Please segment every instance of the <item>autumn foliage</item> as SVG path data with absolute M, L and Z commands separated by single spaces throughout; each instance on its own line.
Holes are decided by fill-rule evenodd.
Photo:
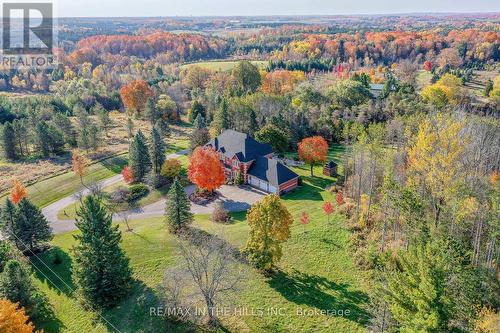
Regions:
M 29 322 L 29 319 L 25 312 L 25 310 L 17 304 L 15 304 L 6 299 L 0 299 L 0 332 L 5 333 L 33 333 L 34 329 L 33 324 Z
M 124 181 L 128 184 L 132 183 L 134 180 L 134 176 L 132 171 L 129 166 L 125 166 L 122 170 L 121 174 L 122 174 Z
M 328 144 L 324 138 L 320 136 L 314 136 L 303 139 L 298 146 L 298 150 L 299 158 L 304 161 L 310 165 L 311 177 L 313 174 L 313 166 L 325 162 L 327 158 L 328 150 Z
M 292 91 L 297 83 L 306 79 L 303 71 L 276 70 L 268 73 L 265 76 L 262 85 L 262 91 L 266 93 L 277 94 L 285 94 Z
M 166 32 L 154 32 L 154 33 L 143 35 L 102 35 L 85 38 L 79 41 L 77 45 L 77 50 L 92 50 L 100 55 L 105 54 L 136 56 L 144 58 L 151 58 L 160 53 L 169 62 L 212 57 L 221 57 L 226 47 L 226 42 L 222 39 L 211 37 L 206 37 L 199 34 L 178 34 Z M 79 54 L 72 55 L 74 60 L 87 59 L 89 57 L 83 57 Z
M 135 80 L 122 87 L 120 91 L 120 95 L 124 105 L 131 113 L 135 111 L 139 114 L 145 107 L 146 103 L 149 99 L 154 97 L 154 93 L 148 84 L 148 83 L 143 80 Z
M 15 204 L 19 203 L 20 201 L 28 195 L 28 191 L 21 182 L 16 179 L 13 181 L 13 185 L 11 191 L 11 201 Z
M 344 200 L 343 193 L 342 191 L 338 191 L 336 195 L 336 201 L 338 206 L 340 206 L 344 204 Z
M 332 203 L 328 201 L 325 201 L 323 205 L 323 210 L 326 215 L 327 215 L 328 219 L 328 223 L 330 223 L 330 216 L 334 211 Z
M 198 147 L 193 151 L 188 168 L 188 179 L 202 189 L 208 191 L 213 191 L 225 183 L 225 176 L 223 167 L 218 155 L 212 148 Z
M 90 162 L 89 160 L 80 150 L 76 149 L 72 152 L 72 168 L 75 174 L 79 176 L 82 182 L 83 182 L 83 177 L 86 173 L 87 166 L 91 163 Z
M 423 69 L 429 72 L 432 70 L 433 66 L 432 62 L 428 61 L 425 61 L 423 65 Z

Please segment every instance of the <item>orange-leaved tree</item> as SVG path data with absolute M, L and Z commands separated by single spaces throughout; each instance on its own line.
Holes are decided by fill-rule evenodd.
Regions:
M 74 149 L 72 153 L 72 168 L 75 174 L 79 176 L 82 184 L 83 186 L 83 177 L 86 173 L 87 169 L 87 167 L 90 163 L 90 161 L 83 153 L 83 152 L 78 149 Z
M 34 328 L 33 324 L 29 322 L 29 317 L 25 314 L 25 310 L 17 304 L 13 303 L 6 299 L 0 299 L 0 332 L 5 333 L 34 333 Z
M 334 211 L 332 202 L 328 201 L 325 201 L 323 205 L 323 209 L 324 213 L 327 215 L 328 221 L 328 225 L 330 222 L 330 216 Z
M 129 184 L 133 182 L 134 180 L 134 176 L 132 171 L 129 166 L 125 166 L 122 170 L 122 172 L 121 173 L 125 182 L 125 183 Z
M 11 189 L 11 199 L 14 204 L 18 203 L 24 198 L 28 195 L 28 191 L 24 185 L 18 180 L 14 179 L 12 188 Z
M 324 138 L 320 136 L 315 136 L 311 137 L 305 138 L 298 144 L 298 152 L 299 158 L 309 164 L 310 164 L 310 171 L 312 177 L 313 175 L 313 166 L 326 162 L 328 151 L 328 144 Z
M 148 100 L 154 98 L 154 93 L 147 82 L 143 80 L 135 80 L 122 87 L 120 91 L 120 95 L 123 102 L 127 110 L 131 113 L 136 112 L 139 116 L 145 108 L 146 104 Z
M 223 185 L 225 181 L 225 176 L 223 167 L 218 155 L 217 152 L 210 148 L 206 147 L 198 147 L 193 152 L 190 159 L 188 170 L 188 179 L 202 189 L 211 192 Z

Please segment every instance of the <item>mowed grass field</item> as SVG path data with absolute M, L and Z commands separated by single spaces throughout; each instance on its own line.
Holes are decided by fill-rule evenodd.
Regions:
M 77 192 L 82 186 L 80 179 L 70 169 L 68 172 L 43 180 L 27 187 L 28 191 L 28 197 L 38 206 L 42 208 L 62 198 Z M 119 173 L 128 162 L 128 154 L 124 153 L 106 159 L 89 166 L 82 181 L 87 184 L 93 182 L 95 182 L 109 178 Z M 178 152 L 176 151 L 187 149 L 189 145 L 189 140 L 184 136 L 179 138 L 170 138 L 166 140 L 167 148 L 167 154 Z M 181 155 L 181 160 L 186 163 L 187 157 Z M 4 201 L 6 196 L 0 197 L 0 202 Z M 20 180 L 23 181 L 22 177 Z
M 197 66 L 208 69 L 214 71 L 229 71 L 233 69 L 238 62 L 237 60 L 233 61 L 212 61 L 198 62 L 186 64 L 182 65 L 181 68 L 187 68 L 193 66 Z M 267 64 L 269 62 L 265 61 L 249 61 L 253 64 L 260 68 L 264 68 Z
M 281 198 L 294 217 L 291 237 L 283 246 L 283 258 L 278 264 L 278 271 L 273 275 L 266 277 L 244 263 L 245 278 L 240 291 L 229 300 L 222 301 L 220 305 L 247 309 L 247 315 L 221 315 L 222 327 L 219 332 L 366 332 L 364 326 L 368 320 L 367 307 L 369 286 L 363 272 L 356 267 L 348 247 L 349 234 L 342 216 L 336 214 L 329 225 L 322 209 L 323 200 L 335 201 L 333 195 L 324 189 L 335 180 L 321 175 L 321 167 L 315 167 L 315 177 L 310 177 L 308 166 L 294 169 L 302 176 L 303 182 L 302 186 Z M 36 272 L 37 285 L 49 298 L 54 308 L 55 318 L 42 325 L 46 332 L 182 332 L 206 331 L 204 328 L 182 324 L 169 324 L 161 317 L 150 315 L 150 308 L 159 304 L 156 288 L 165 275 L 165 270 L 181 262 L 176 238 L 168 233 L 161 217 L 131 221 L 133 232 L 126 232 L 124 226 L 120 225 L 123 238 L 122 247 L 129 257 L 136 282 L 131 295 L 116 308 L 97 314 L 84 306 L 75 292 L 71 277 L 73 233 L 56 235 L 52 243 L 52 249 L 31 260 Z M 235 247 L 240 248 L 246 243 L 249 230 L 244 213 L 233 213 L 233 223 L 226 225 L 215 224 L 205 215 L 196 216 L 196 220 L 192 227 L 223 238 Z M 336 147 L 330 151 L 330 157 L 340 162 L 342 147 Z M 310 215 L 310 223 L 304 226 L 299 223 L 300 215 L 305 211 Z M 344 316 L 333 315 L 331 311 L 344 311 Z M 62 259 L 61 263 L 55 264 L 55 257 Z M 331 314 L 320 313 L 323 309 Z

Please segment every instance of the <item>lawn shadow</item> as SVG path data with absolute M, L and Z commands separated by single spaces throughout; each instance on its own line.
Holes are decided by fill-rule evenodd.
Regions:
M 48 298 L 42 293 L 38 293 L 35 295 L 36 301 L 36 306 L 32 313 L 29 314 L 36 328 L 42 330 L 46 332 L 53 332 L 57 333 L 62 331 L 66 331 L 66 327 L 61 320 L 56 317 L 53 306 L 50 302 Z
M 312 185 L 308 183 L 303 182 L 299 187 L 281 196 L 284 200 L 303 200 L 324 201 L 320 193 L 325 188 L 321 188 Z
M 34 269 L 34 273 L 36 278 L 45 283 L 59 294 L 63 293 L 68 296 L 70 296 L 76 288 L 72 280 L 72 260 L 68 253 L 63 250 L 59 247 L 52 247 L 51 249 L 38 256 L 34 256 L 29 259 Z
M 151 308 L 155 309 L 160 306 L 160 302 L 155 292 L 141 281 L 135 280 L 129 293 L 131 295 L 116 306 L 110 309 L 101 310 L 99 321 L 108 328 L 109 332 L 137 332 L 142 331 L 146 332 L 167 331 L 165 325 L 164 318 L 152 314 L 157 313 L 150 310 Z
M 361 291 L 355 290 L 349 284 L 343 283 L 339 284 L 320 276 L 303 273 L 296 271 L 289 273 L 282 271 L 277 271 L 268 280 L 270 287 L 277 291 L 286 299 L 296 304 L 305 305 L 323 310 L 338 311 L 343 310 L 345 318 L 363 325 L 368 322 L 369 316 L 364 307 L 368 301 L 368 295 Z M 345 314 L 346 310 L 349 310 L 349 314 Z
M 115 156 L 105 159 L 100 162 L 105 168 L 113 172 L 114 173 L 119 174 L 122 170 L 125 165 L 127 165 L 128 161 L 126 157 L 123 155 L 118 155 L 120 156 Z

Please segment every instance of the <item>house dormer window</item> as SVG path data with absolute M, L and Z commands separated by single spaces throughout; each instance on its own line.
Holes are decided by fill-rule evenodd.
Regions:
M 233 160 L 232 163 L 233 166 L 238 167 L 238 161 L 237 160 Z

